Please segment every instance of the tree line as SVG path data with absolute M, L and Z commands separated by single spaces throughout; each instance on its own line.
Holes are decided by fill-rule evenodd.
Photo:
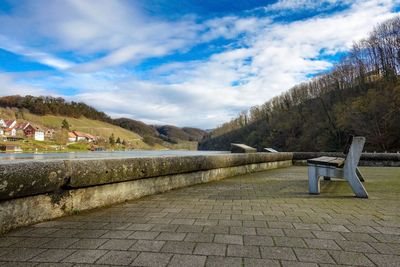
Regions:
M 273 98 L 262 105 L 254 107 L 228 122 L 218 127 L 206 136 L 200 144 L 199 149 L 229 149 L 230 143 L 235 142 L 245 143 L 261 149 L 265 147 L 274 147 L 281 150 L 292 151 L 340 151 L 350 134 L 366 136 L 367 140 L 366 149 L 372 151 L 400 151 L 400 83 L 399 79 L 400 63 L 400 17 L 396 17 L 381 24 L 377 25 L 367 38 L 355 43 L 349 53 L 328 72 L 309 81 L 295 86 L 281 95 Z
M 13 95 L 9 96 L 0 97 L 0 107 L 6 107 L 22 109 L 27 109 L 32 113 L 38 115 L 58 115 L 77 118 L 83 116 L 87 118 L 112 123 L 112 119 L 107 115 L 103 112 L 101 112 L 90 106 L 82 102 L 75 102 L 73 101 L 69 102 L 64 99 L 60 97 L 42 96 L 37 96 L 39 97 L 29 95 L 25 96 Z

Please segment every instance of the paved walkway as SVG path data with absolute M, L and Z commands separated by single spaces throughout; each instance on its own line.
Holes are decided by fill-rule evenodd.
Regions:
M 38 224 L 14 231 L 0 238 L 0 266 L 88 266 L 122 265 L 145 266 L 328 266 L 339 264 L 365 266 L 398 266 L 400 262 L 400 168 L 362 168 L 367 180 L 366 187 L 370 195 L 369 199 L 356 199 L 345 182 L 322 182 L 322 195 L 310 197 L 307 193 L 306 167 L 292 167 L 243 176 L 177 190 L 110 207 Z

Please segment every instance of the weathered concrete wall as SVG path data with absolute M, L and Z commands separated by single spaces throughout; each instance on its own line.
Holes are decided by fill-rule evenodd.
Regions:
M 384 166 L 391 167 L 400 167 L 400 153 L 362 153 L 359 164 L 359 166 L 375 166 L 386 167 Z M 336 152 L 293 152 L 293 165 L 307 165 L 307 159 L 309 159 L 323 156 L 340 157 L 345 157 L 344 153 Z
M 258 153 L 256 154 L 199 156 L 185 157 L 174 157 L 104 160 L 43 161 L 0 164 L 0 194 L 0 233 L 4 232 L 17 227 L 70 214 L 76 211 L 92 209 L 177 188 L 221 179 L 247 173 L 292 165 L 292 153 L 271 154 L 267 153 Z
M 292 153 L 277 153 L 273 154 L 265 153 L 255 153 L 246 155 L 237 155 L 233 154 L 202 156 L 189 156 L 181 157 L 175 156 L 163 157 L 113 159 L 58 160 L 46 161 L 31 161 L 10 163 L 6 162 L 0 163 L 0 201 L 3 200 L 58 191 L 62 189 L 87 187 L 91 186 L 146 178 L 167 175 L 245 165 L 266 162 L 287 160 L 292 158 Z

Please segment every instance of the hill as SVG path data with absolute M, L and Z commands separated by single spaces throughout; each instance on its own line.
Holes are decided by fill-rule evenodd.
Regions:
M 99 136 L 106 140 L 114 133 L 114 136 L 132 144 L 132 148 L 141 149 L 155 149 L 164 148 L 162 145 L 156 144 L 149 145 L 144 142 L 142 137 L 136 133 L 112 124 L 98 120 L 94 120 L 83 117 L 76 118 L 70 117 L 51 115 L 43 115 L 43 116 L 30 113 L 28 110 L 23 110 L 15 108 L 12 109 L 8 108 L 0 108 L 0 117 L 8 119 L 16 119 L 30 122 L 34 125 L 44 129 L 49 128 L 59 130 L 64 119 L 66 119 L 70 126 L 70 130 L 75 130 L 91 134 L 97 136 Z
M 332 70 L 305 83 L 297 85 L 285 93 L 272 99 L 260 106 L 253 107 L 248 111 L 215 129 L 204 138 L 199 145 L 199 149 L 212 150 L 224 150 L 229 148 L 230 143 L 245 143 L 261 150 L 264 147 L 273 147 L 281 151 L 341 151 L 349 135 L 360 135 L 365 136 L 367 141 L 365 149 L 369 151 L 391 151 L 395 152 L 400 150 L 400 56 L 400 16 L 376 26 L 368 38 L 355 43 L 348 55 L 335 65 Z
M 195 128 L 187 128 L 189 127 L 181 128 L 170 125 L 165 125 L 161 126 L 154 126 L 155 128 L 158 132 L 161 138 L 170 142 L 177 143 L 181 141 L 189 141 L 196 142 L 200 141 L 205 134 L 203 130 Z

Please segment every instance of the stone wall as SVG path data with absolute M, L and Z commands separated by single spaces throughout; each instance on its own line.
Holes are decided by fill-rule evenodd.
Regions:
M 237 155 L 233 154 L 204 156 L 162 157 L 111 159 L 56 160 L 8 162 L 0 163 L 0 234 L 17 227 L 55 218 L 76 212 L 105 206 L 181 187 L 208 182 L 238 175 L 292 165 L 292 153 L 255 153 Z

